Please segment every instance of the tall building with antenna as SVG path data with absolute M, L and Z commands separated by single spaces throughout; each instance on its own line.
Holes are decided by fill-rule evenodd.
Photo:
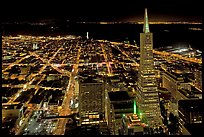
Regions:
M 86 38 L 89 39 L 89 32 L 87 32 Z
M 155 71 L 154 67 L 153 52 L 153 35 L 150 31 L 149 26 L 147 11 L 146 7 L 145 9 L 144 24 L 143 29 L 143 33 L 140 33 L 140 65 L 138 75 L 138 85 L 136 97 L 138 108 L 141 114 L 143 119 L 149 126 L 153 126 L 162 124 L 159 100 L 157 85 Z

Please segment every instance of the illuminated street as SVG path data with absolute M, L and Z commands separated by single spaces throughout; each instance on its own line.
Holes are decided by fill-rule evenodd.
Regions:
M 57 135 L 74 136 L 83 135 L 87 136 L 112 135 L 196 135 L 202 133 L 202 38 L 202 20 L 200 2 L 194 1 L 183 2 L 166 0 L 161 2 L 137 1 L 113 2 L 113 4 L 108 2 L 72 1 L 62 2 L 39 2 L 33 1 L 28 4 L 20 1 L 3 4 L 2 27 L 2 130 L 5 135 Z

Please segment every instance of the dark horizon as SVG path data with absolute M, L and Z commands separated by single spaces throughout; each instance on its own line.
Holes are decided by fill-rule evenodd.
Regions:
M 74 1 L 65 1 L 65 0 L 57 2 L 50 1 L 46 1 L 42 2 L 37 0 L 32 2 L 32 0 L 28 2 L 22 1 L 6 1 L 2 6 L 3 13 L 1 18 L 3 22 L 12 21 L 30 21 L 53 20 L 60 20 L 83 21 L 141 21 L 143 18 L 144 8 L 148 8 L 148 12 L 150 20 L 167 21 L 193 21 L 202 22 L 201 7 L 202 4 L 197 0 L 184 1 L 184 2 L 173 0 L 167 0 L 163 1 L 157 0 L 152 1 L 148 0 L 138 2 L 131 0 L 126 0 L 125 2 L 117 1 L 112 0 L 112 3 L 105 1 L 100 1 L 94 2 L 88 1 L 82 1 L 78 0 Z

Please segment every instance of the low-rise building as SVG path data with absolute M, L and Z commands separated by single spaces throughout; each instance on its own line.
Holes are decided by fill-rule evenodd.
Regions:
M 127 114 L 123 116 L 122 119 L 121 134 L 124 135 L 143 135 L 145 124 L 141 122 L 140 118 L 136 115 L 138 114 Z

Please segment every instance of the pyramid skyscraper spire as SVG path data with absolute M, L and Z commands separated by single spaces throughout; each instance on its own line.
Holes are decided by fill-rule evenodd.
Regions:
M 142 116 L 142 120 L 150 126 L 153 127 L 157 126 L 161 124 L 162 124 L 161 116 L 159 99 L 157 79 L 156 78 L 156 74 L 154 66 L 153 47 L 153 35 L 154 34 L 149 31 L 149 26 L 147 13 L 147 9 L 145 9 L 144 20 L 143 33 L 140 33 L 140 64 L 138 72 L 138 75 L 136 99 L 138 107 L 137 107 L 140 112 L 141 112 Z
M 145 33 L 146 33 L 150 32 L 149 27 L 148 16 L 147 12 L 147 8 L 145 8 L 144 22 L 143 31 Z

